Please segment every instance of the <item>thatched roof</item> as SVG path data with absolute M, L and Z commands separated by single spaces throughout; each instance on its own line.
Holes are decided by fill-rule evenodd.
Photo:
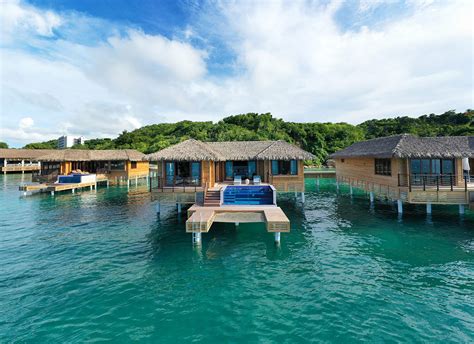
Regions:
M 140 161 L 144 159 L 144 154 L 132 149 L 114 150 L 87 150 L 66 149 L 62 150 L 56 150 L 48 154 L 39 157 L 37 160 L 42 161 L 53 161 L 57 162 L 68 161 L 135 161 Z
M 156 152 L 145 156 L 145 159 L 153 161 L 167 160 L 182 161 L 193 161 L 212 160 L 216 161 L 220 160 L 220 156 L 217 152 L 213 151 L 211 147 L 200 141 L 192 139 L 189 139 Z
M 58 150 L 48 149 L 0 149 L 0 158 L 13 159 L 18 159 L 35 160 L 39 157 L 43 155 L 55 152 Z
M 430 137 L 420 137 L 408 134 L 402 134 L 369 140 L 355 143 L 350 146 L 331 155 L 331 158 L 371 157 L 380 158 L 455 158 L 474 157 L 474 136 Z
M 271 159 L 280 160 L 286 160 L 297 159 L 302 160 L 309 159 L 313 159 L 314 155 L 284 141 L 237 141 L 215 142 L 202 142 L 194 139 L 190 139 L 148 155 L 144 158 L 153 161 L 169 160 L 176 161 L 194 161 L 211 160 L 215 161 L 238 160 L 267 160 Z

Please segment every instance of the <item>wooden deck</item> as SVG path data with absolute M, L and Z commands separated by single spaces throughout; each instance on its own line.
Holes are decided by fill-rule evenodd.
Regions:
M 186 222 L 186 232 L 208 232 L 214 222 L 237 223 L 256 223 L 261 222 L 265 223 L 268 232 L 290 232 L 290 221 L 284 213 L 279 207 L 272 205 L 249 205 L 205 207 L 194 204 L 188 211 L 188 219 Z
M 58 183 L 36 184 L 27 184 L 19 186 L 19 190 L 25 192 L 31 192 L 36 191 L 45 192 L 49 192 L 53 194 L 60 191 L 72 190 L 73 192 L 77 189 L 80 189 L 88 187 L 91 189 L 96 187 L 97 182 L 85 182 L 83 183 Z
M 37 165 L 9 165 L 5 166 L 0 166 L 0 172 L 6 173 L 13 172 L 26 172 L 39 171 L 40 169 L 41 168 Z

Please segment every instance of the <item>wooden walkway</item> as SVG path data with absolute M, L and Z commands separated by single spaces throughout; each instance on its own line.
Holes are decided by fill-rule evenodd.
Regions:
M 73 192 L 77 189 L 80 189 L 88 187 L 91 189 L 96 188 L 96 182 L 87 182 L 83 183 L 59 183 L 37 184 L 28 184 L 19 186 L 19 190 L 25 192 L 31 192 L 35 191 L 46 192 L 50 192 L 53 196 L 55 192 L 70 190 Z
M 268 232 L 290 232 L 290 222 L 280 207 L 271 205 L 227 206 L 205 207 L 194 204 L 188 211 L 188 219 L 186 222 L 186 232 L 208 232 L 214 222 L 237 223 L 256 223 L 261 222 L 265 223 Z

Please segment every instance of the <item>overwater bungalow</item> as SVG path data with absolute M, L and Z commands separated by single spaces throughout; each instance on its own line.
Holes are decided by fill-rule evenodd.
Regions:
M 374 139 L 356 143 L 331 155 L 336 164 L 336 178 L 339 183 L 348 183 L 352 193 L 352 187 L 360 187 L 369 193 L 371 201 L 378 195 L 397 201 L 399 212 L 403 212 L 403 203 L 427 204 L 427 212 L 431 213 L 431 204 L 458 204 L 460 213 L 464 213 L 464 206 L 470 204 L 471 209 L 474 203 L 474 179 L 470 177 L 469 166 L 474 166 L 474 137 L 470 136 L 448 137 L 419 137 L 407 134 Z
M 41 168 L 39 172 L 33 176 L 33 181 L 44 182 L 48 182 L 55 181 L 59 175 L 67 175 L 75 172 L 80 173 L 92 173 L 97 175 L 97 181 L 105 180 L 113 184 L 125 183 L 129 184 L 132 180 L 136 181 L 141 178 L 147 179 L 149 175 L 149 162 L 142 159 L 145 155 L 135 150 L 128 149 L 120 150 L 82 150 L 67 149 L 63 150 L 54 150 L 37 158 L 41 163 Z
M 157 164 L 157 175 L 151 179 L 150 187 L 153 199 L 158 201 L 157 212 L 160 208 L 160 202 L 176 203 L 180 212 L 181 204 L 194 204 L 188 211 L 189 217 L 186 226 L 187 231 L 193 233 L 193 239 L 200 243 L 200 233 L 208 231 L 213 222 L 266 222 L 268 232 L 275 232 L 277 241 L 279 241 L 279 232 L 289 231 L 289 221 L 276 203 L 276 192 L 289 192 L 300 193 L 303 201 L 305 188 L 304 179 L 304 160 L 313 159 L 313 155 L 296 146 L 283 141 L 246 141 L 224 142 L 206 142 L 190 139 L 157 152 L 147 155 L 146 159 Z
M 41 164 L 38 159 L 41 156 L 55 151 L 53 150 L 41 149 L 37 150 L 31 149 L 0 149 L 0 172 L 5 174 L 10 173 L 23 173 L 28 172 L 39 171 Z

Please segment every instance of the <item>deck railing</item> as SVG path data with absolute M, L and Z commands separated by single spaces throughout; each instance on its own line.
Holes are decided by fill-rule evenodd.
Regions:
M 165 190 L 173 192 L 187 192 L 198 191 L 198 188 L 201 188 L 203 184 L 201 183 L 203 182 L 201 178 L 189 177 L 183 177 L 185 178 L 177 177 L 163 177 L 158 175 L 154 176 L 150 175 L 149 178 L 149 184 L 150 190 L 161 190 L 162 192 Z
M 452 192 L 457 183 L 457 176 L 453 174 L 398 174 L 398 186 L 403 187 L 408 187 L 410 192 L 414 188 L 422 188 L 425 192 L 427 188 L 431 189 L 435 187 L 438 192 L 440 187 L 444 189 L 449 188 Z M 466 192 L 467 188 L 468 179 L 464 177 L 464 186 Z

